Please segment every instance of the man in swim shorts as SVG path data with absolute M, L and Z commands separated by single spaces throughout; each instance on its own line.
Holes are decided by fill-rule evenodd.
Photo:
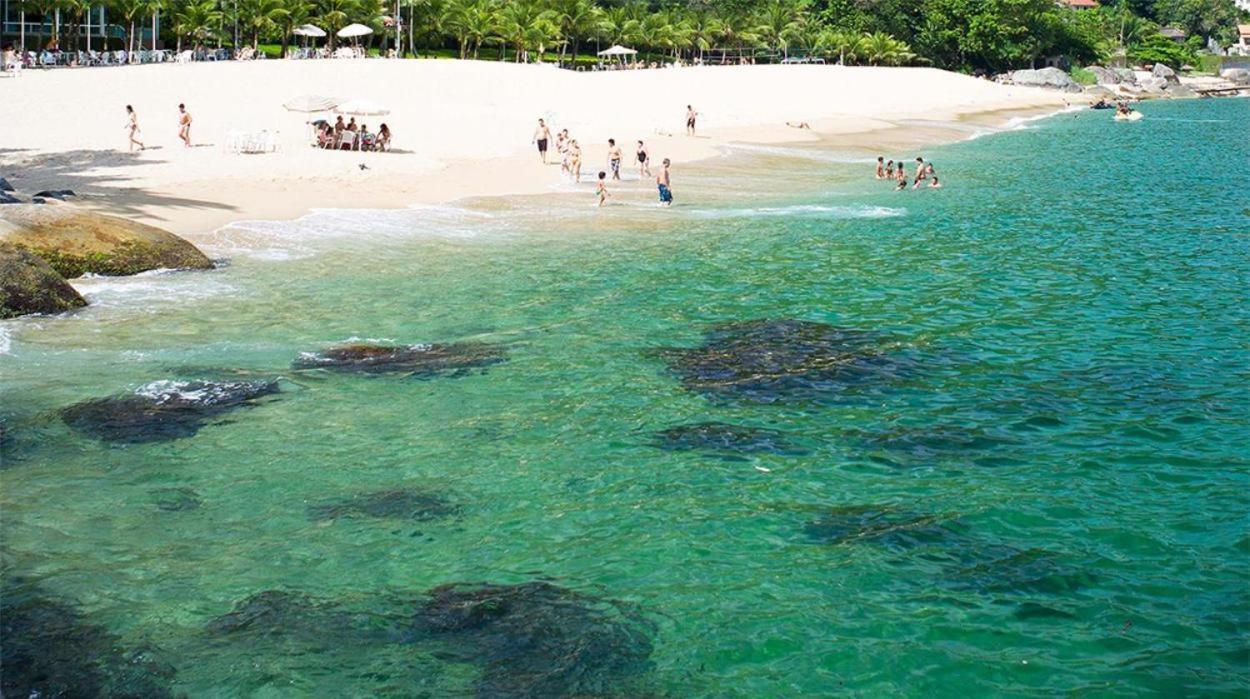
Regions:
M 546 125 L 544 120 L 540 118 L 532 140 L 536 143 L 543 165 L 547 164 L 547 157 L 548 143 L 550 136 L 549 128 Z
M 687 135 L 691 136 L 695 135 L 695 127 L 698 114 L 691 105 L 687 105 L 686 124 L 686 129 Z
M 662 205 L 671 206 L 673 200 L 670 187 L 670 159 L 666 158 L 662 161 L 662 168 L 661 172 L 657 177 L 657 185 L 659 196 L 659 200 Z
M 608 162 L 609 168 L 612 173 L 612 180 L 620 180 L 620 169 L 622 157 L 622 151 L 616 144 L 615 139 L 608 139 Z

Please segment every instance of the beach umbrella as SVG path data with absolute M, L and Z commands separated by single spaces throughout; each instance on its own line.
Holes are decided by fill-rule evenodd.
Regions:
M 380 116 L 390 114 L 390 109 L 370 100 L 358 99 L 354 99 L 338 104 L 334 109 L 334 113 L 358 116 Z
M 618 45 L 614 45 L 609 48 L 598 52 L 598 55 L 607 57 L 614 56 L 624 56 L 637 54 L 636 50 L 631 49 Z
M 305 24 L 293 30 L 293 34 L 303 37 L 321 38 L 327 36 L 327 33 L 322 29 L 314 25 L 309 24 Z
M 371 28 L 361 24 L 354 23 L 340 29 L 336 34 L 340 38 L 354 38 L 371 34 L 374 32 Z
M 289 111 L 310 113 L 328 111 L 337 105 L 341 101 L 336 98 L 317 95 L 303 95 L 292 99 L 283 104 L 283 107 Z

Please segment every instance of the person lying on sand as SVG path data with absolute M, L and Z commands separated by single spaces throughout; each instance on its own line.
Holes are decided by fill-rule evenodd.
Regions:
M 806 129 L 810 130 L 810 126 L 808 122 L 804 121 L 793 122 L 787 121 L 785 125 L 798 129 Z

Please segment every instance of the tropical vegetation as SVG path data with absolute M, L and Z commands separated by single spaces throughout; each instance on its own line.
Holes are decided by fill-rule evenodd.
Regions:
M 593 60 L 594 51 L 616 43 L 639 49 L 642 60 L 767 61 L 812 57 L 849 64 L 888 65 L 918 64 L 970 71 L 993 71 L 1032 66 L 1058 55 L 1077 63 L 1089 63 L 1117 54 L 1144 61 L 1185 62 L 1209 39 L 1228 42 L 1240 15 L 1232 0 L 1111 0 L 1095 10 L 1072 10 L 1051 0 L 699 0 L 650 2 L 646 0 L 105 0 L 110 22 L 121 27 L 112 47 L 141 49 L 154 43 L 150 28 L 160 17 L 159 41 L 182 47 L 281 45 L 281 54 L 298 41 L 293 32 L 304 23 L 325 29 L 331 48 L 339 41 L 334 34 L 349 23 L 362 23 L 375 31 L 362 41 L 372 48 L 416 55 L 451 49 L 460 58 L 563 62 Z M 60 10 L 59 42 L 84 46 L 83 26 L 90 0 L 14 0 L 30 16 L 51 16 Z M 1177 43 L 1158 34 L 1164 24 L 1187 31 L 1189 43 Z

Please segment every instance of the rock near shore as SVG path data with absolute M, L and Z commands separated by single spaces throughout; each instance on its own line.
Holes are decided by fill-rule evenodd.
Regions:
M 116 217 L 88 212 L 72 206 L 11 205 L 0 210 L 0 240 L 43 258 L 61 276 L 71 278 L 90 273 L 105 275 L 127 275 L 155 269 L 212 269 L 213 263 L 191 243 L 162 229 Z
M 1035 70 L 1017 70 L 1010 74 L 1011 83 L 1016 85 L 1054 89 L 1070 92 L 1079 92 L 1082 88 L 1063 70 L 1052 67 Z
M 86 302 L 46 261 L 9 243 L 0 242 L 0 319 L 36 313 L 57 313 L 85 306 Z

